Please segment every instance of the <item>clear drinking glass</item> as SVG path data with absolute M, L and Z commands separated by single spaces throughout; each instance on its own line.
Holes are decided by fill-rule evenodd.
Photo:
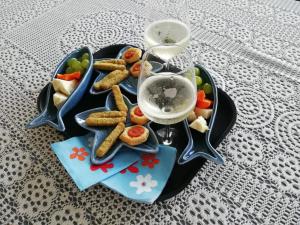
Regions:
M 170 129 L 170 124 L 175 124 L 185 119 L 194 108 L 196 103 L 196 88 L 195 77 L 191 54 L 189 53 L 187 49 L 181 46 L 172 44 L 160 44 L 149 48 L 144 54 L 142 60 L 141 71 L 138 82 L 138 104 L 145 116 L 156 123 L 166 125 L 164 128 L 157 131 L 157 135 L 161 138 L 163 144 L 168 145 L 172 144 L 173 139 L 176 135 L 176 129 Z M 175 48 L 178 54 L 167 54 L 174 51 Z
M 188 6 L 186 0 L 150 0 L 146 2 L 145 9 L 146 18 L 145 23 L 144 42 L 146 49 L 152 46 L 160 44 L 167 44 L 165 43 L 175 44 L 179 46 L 186 47 L 188 46 L 190 38 L 190 30 Z M 176 47 L 168 54 L 177 54 Z

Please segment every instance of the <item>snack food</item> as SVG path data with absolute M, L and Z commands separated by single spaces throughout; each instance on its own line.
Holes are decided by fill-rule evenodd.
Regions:
M 56 108 L 58 108 L 66 101 L 68 97 L 65 95 L 61 93 L 57 92 L 55 94 L 54 92 L 53 98 L 54 106 L 55 104 Z
M 129 48 L 123 53 L 122 58 L 124 60 L 128 63 L 133 63 L 139 60 L 142 55 L 142 51 L 141 49 L 130 47 L 132 48 Z
M 94 66 L 95 69 L 103 70 L 107 71 L 120 70 L 125 70 L 126 68 L 126 66 L 121 64 L 117 64 L 105 62 L 99 61 L 97 62 L 95 62 L 93 66 Z
M 208 129 L 207 123 L 205 119 L 201 116 L 200 115 L 197 119 L 192 122 L 189 126 L 194 129 L 202 133 L 205 133 Z
M 99 157 L 101 157 L 105 155 L 110 148 L 111 148 L 125 128 L 125 124 L 121 122 L 122 123 L 118 123 L 118 124 L 112 131 L 105 139 L 101 144 L 97 150 L 96 151 L 96 155 Z
M 127 113 L 128 109 L 128 108 L 124 101 L 123 96 L 118 85 L 113 85 L 112 88 L 112 90 L 114 97 L 117 107 L 120 111 L 123 111 Z
M 142 112 L 138 106 L 136 106 L 132 108 L 130 112 L 130 118 L 131 122 L 135 124 L 142 125 L 146 124 L 148 122 L 148 118 L 146 117 L 145 116 Z
M 89 126 L 110 126 L 115 125 L 121 122 L 125 122 L 126 121 L 126 117 L 122 117 L 106 118 L 102 118 L 88 117 L 85 121 L 85 123 Z
M 94 84 L 94 88 L 97 90 L 106 90 L 110 88 L 114 85 L 117 84 L 122 81 L 126 78 L 128 77 L 129 72 L 126 70 L 114 70 L 107 75 L 101 80 L 97 82 Z
M 121 140 L 129 145 L 133 146 L 141 144 L 147 141 L 149 135 L 149 131 L 148 129 L 144 127 L 139 125 L 134 125 L 136 126 L 126 127 L 124 131 L 120 136 L 120 140 Z
M 141 61 L 137 61 L 139 62 L 134 63 L 129 70 L 131 75 L 134 77 L 138 77 L 140 75 L 141 69 Z
M 100 60 L 95 62 L 108 63 L 110 63 L 122 65 L 126 65 L 126 64 L 125 60 L 121 59 L 108 59 L 104 60 Z
M 127 113 L 122 111 L 105 111 L 103 112 L 98 112 L 92 113 L 88 116 L 90 117 L 101 118 L 107 118 L 122 117 L 126 117 Z
M 58 79 L 57 80 L 56 78 L 52 80 L 52 84 L 55 91 L 56 92 L 60 92 L 66 95 L 66 96 L 70 96 L 71 94 L 76 88 L 78 84 L 78 81 L 76 80 L 72 80 L 70 81 Z

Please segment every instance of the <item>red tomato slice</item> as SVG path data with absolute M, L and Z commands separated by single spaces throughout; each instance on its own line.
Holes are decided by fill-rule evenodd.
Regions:
M 198 101 L 203 101 L 204 100 L 206 96 L 204 90 L 201 90 L 197 92 L 197 101 L 200 100 Z
M 135 126 L 131 127 L 128 131 L 128 135 L 131 137 L 138 137 L 142 135 L 145 131 L 144 127 L 140 126 Z
M 127 59 L 131 58 L 135 53 L 134 51 L 126 51 L 124 57 Z
M 201 101 L 199 100 L 197 100 L 196 107 L 203 109 L 207 109 L 212 105 L 212 101 L 208 99 L 205 99 Z
M 141 108 L 137 107 L 134 109 L 134 114 L 138 116 L 143 116 L 144 115 L 140 109 Z
M 136 72 L 139 71 L 140 71 L 141 65 L 142 64 L 138 63 L 134 65 L 132 70 Z

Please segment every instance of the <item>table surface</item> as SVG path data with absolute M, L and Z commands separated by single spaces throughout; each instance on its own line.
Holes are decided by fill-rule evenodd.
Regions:
M 177 196 L 165 202 L 151 205 L 144 205 L 129 201 L 114 192 L 99 185 L 82 192 L 78 190 L 51 150 L 50 143 L 64 138 L 48 127 L 26 130 L 24 125 L 37 113 L 36 102 L 39 91 L 49 81 L 51 72 L 66 53 L 79 46 L 88 45 L 95 51 L 105 46 L 116 43 L 129 43 L 143 47 L 143 38 L 144 2 L 140 0 L 84 0 L 26 0 L 22 1 L 8 0 L 0 2 L 0 122 L 0 224 L 181 224 L 300 224 L 300 19 L 300 2 L 291 0 L 208 0 L 190 0 L 190 12 L 192 31 L 192 38 L 190 46 L 194 62 L 199 63 L 217 72 L 214 78 L 219 87 L 226 91 L 234 100 L 238 111 L 237 124 L 217 149 L 226 158 L 226 163 L 222 166 L 207 162 L 188 187 Z

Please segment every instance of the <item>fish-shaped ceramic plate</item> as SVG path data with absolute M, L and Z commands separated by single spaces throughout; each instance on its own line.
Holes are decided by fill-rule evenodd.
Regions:
M 59 64 L 53 73 L 52 81 L 56 75 L 65 71 L 67 62 L 71 58 L 77 58 L 81 57 L 84 53 L 88 53 L 90 62 L 79 84 L 63 105 L 58 109 L 55 106 L 53 100 L 53 95 L 55 92 L 51 82 L 48 86 L 46 98 L 46 104 L 44 110 L 36 117 L 32 121 L 27 124 L 26 128 L 33 128 L 48 124 L 49 125 L 59 131 L 65 131 L 65 126 L 62 117 L 67 113 L 73 108 L 75 107 L 80 100 L 84 94 L 87 88 L 90 81 L 93 70 L 92 65 L 93 67 L 93 55 L 88 47 L 83 47 L 72 52 L 65 57 Z
M 104 140 L 110 133 L 115 127 L 91 127 L 86 125 L 85 120 L 91 113 L 104 111 L 117 110 L 113 94 L 112 92 L 107 95 L 105 106 L 88 110 L 80 113 L 75 116 L 75 121 L 83 128 L 94 133 L 95 134 L 93 144 L 91 158 L 91 162 L 94 164 L 101 164 L 106 162 L 113 158 L 118 151 L 122 150 L 123 146 L 127 146 L 134 151 L 138 151 L 150 153 L 154 153 L 158 152 L 158 141 L 154 133 L 148 124 L 144 125 L 149 129 L 149 136 L 146 142 L 142 144 L 135 146 L 131 146 L 123 142 L 118 139 L 116 143 L 112 147 L 103 157 L 96 157 L 96 150 Z M 124 101 L 128 108 L 128 112 L 126 122 L 126 127 L 131 126 L 130 117 L 130 110 L 137 104 L 132 104 L 127 97 L 123 95 Z M 124 149 L 128 148 L 123 148 Z
M 128 77 L 121 82 L 119 84 L 120 87 L 127 92 L 134 95 L 137 95 L 137 88 L 138 78 L 132 77 L 130 74 Z M 92 85 L 90 89 L 90 94 L 94 95 L 98 95 L 106 93 L 110 91 L 112 89 L 102 90 L 96 90 L 93 86 L 95 85 Z M 152 65 L 152 71 L 155 72 L 162 70 L 163 66 L 161 63 L 153 61 L 150 61 L 152 62 L 148 62 Z M 105 71 L 98 70 L 94 69 L 98 74 L 98 75 L 94 82 L 95 83 L 99 81 L 105 77 L 109 72 Z M 138 48 L 138 47 L 128 45 L 128 46 L 123 47 L 116 56 L 116 59 L 121 59 L 124 52 L 128 49 L 133 47 Z M 111 59 L 113 58 L 98 58 L 100 59 L 95 59 L 95 61 L 99 61 L 104 60 Z M 125 65 L 128 71 L 130 68 L 134 63 L 130 64 Z
M 184 129 L 187 134 L 188 139 L 189 139 L 188 143 L 186 147 L 178 159 L 178 164 L 183 164 L 187 163 L 197 157 L 202 157 L 207 159 L 213 161 L 218 164 L 224 164 L 224 161 L 222 157 L 211 144 L 210 139 L 211 134 L 215 119 L 218 105 L 218 97 L 217 88 L 215 84 L 213 79 L 209 73 L 209 72 L 199 65 L 197 66 L 200 70 L 203 83 L 210 83 L 212 87 L 212 94 L 208 95 L 209 99 L 213 100 L 213 111 L 208 123 L 209 130 L 204 133 L 200 133 L 200 132 L 189 127 L 187 120 L 184 121 Z

